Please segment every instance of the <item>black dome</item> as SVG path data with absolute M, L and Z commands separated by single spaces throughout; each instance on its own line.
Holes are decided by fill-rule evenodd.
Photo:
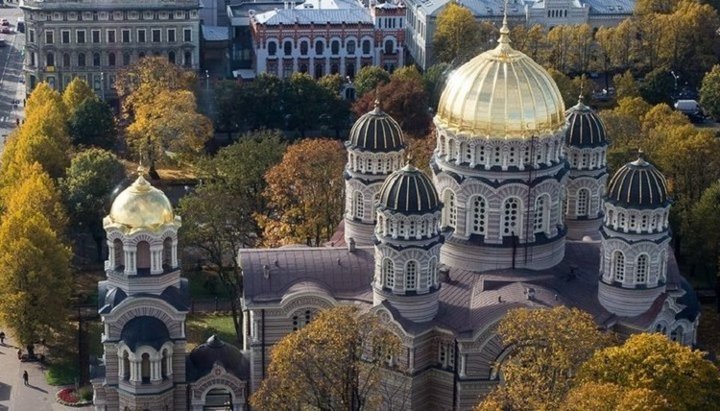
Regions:
M 379 152 L 387 152 L 398 151 L 404 148 L 405 144 L 401 128 L 397 122 L 391 117 L 380 109 L 377 101 L 373 110 L 361 116 L 354 124 L 350 132 L 348 147 L 364 151 Z
M 669 199 L 666 181 L 665 177 L 653 166 L 641 158 L 638 159 L 621 167 L 614 175 L 610 181 L 608 188 L 607 200 L 611 203 L 632 208 L 652 208 L 665 206 L 669 203 Z
M 158 350 L 165 342 L 170 341 L 170 337 L 167 327 L 160 319 L 149 316 L 140 316 L 132 319 L 126 323 L 121 332 L 120 338 L 133 351 L 139 346 L 144 345 L 148 345 Z
M 205 343 L 198 346 L 190 352 L 186 361 L 188 378 L 190 381 L 194 381 L 209 373 L 216 362 L 223 366 L 228 372 L 243 380 L 247 380 L 249 376 L 249 361 L 242 354 L 238 348 L 230 344 L 225 343 L 217 336 L 213 334 Z
M 421 171 L 411 165 L 407 165 L 401 169 L 396 171 L 387 178 L 380 191 L 380 207 L 386 209 L 405 214 L 419 214 L 437 211 L 440 205 L 437 192 L 431 180 Z
M 604 124 L 598 115 L 580 99 L 579 103 L 567 110 L 565 114 L 569 125 L 566 134 L 565 142 L 567 146 L 582 148 L 589 148 L 607 145 L 608 144 L 606 136 Z

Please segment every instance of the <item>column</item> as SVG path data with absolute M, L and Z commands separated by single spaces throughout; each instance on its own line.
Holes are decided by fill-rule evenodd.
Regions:
M 123 378 L 125 373 L 124 364 L 124 359 L 120 354 L 122 353 L 119 353 L 118 356 L 118 374 L 119 380 L 123 380 Z
M 178 242 L 177 238 L 176 238 L 172 240 L 171 255 L 171 264 L 173 268 L 178 267 L 177 252 L 177 246 Z
M 125 269 L 124 271 L 126 275 L 130 275 L 134 274 L 133 270 L 132 269 L 132 253 L 130 250 L 126 249 L 124 251 L 124 261 Z
M 130 359 L 130 376 L 129 378 L 130 382 L 138 382 L 140 379 L 140 363 L 134 359 Z
M 113 242 L 109 241 L 107 241 L 108 251 L 108 260 L 109 266 L 113 268 L 114 269 L 116 268 L 115 261 L 115 250 Z
M 465 372 L 466 364 L 466 358 L 467 354 L 463 354 L 459 355 L 459 357 L 460 362 L 459 367 L 459 376 L 461 377 L 465 377 L 466 375 L 466 370 Z
M 173 356 L 172 352 L 170 352 L 167 357 L 166 360 L 166 369 L 168 378 L 170 378 L 172 376 L 173 372 L 173 366 L 172 368 L 173 360 Z

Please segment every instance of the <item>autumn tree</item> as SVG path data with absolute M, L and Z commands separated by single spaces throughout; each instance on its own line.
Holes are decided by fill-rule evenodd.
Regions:
M 700 89 L 700 103 L 706 113 L 716 119 L 720 119 L 720 65 L 714 65 L 711 71 L 706 74 L 702 81 L 702 85 Z
M 720 268 L 718 264 L 720 260 L 720 181 L 717 181 L 704 190 L 700 200 L 693 205 L 686 223 L 688 235 L 683 244 L 683 253 L 688 256 L 692 272 L 704 279 L 710 284 L 715 283 L 715 287 L 720 286 L 716 276 Z M 719 313 L 720 311 L 720 299 L 717 299 Z
M 470 9 L 456 3 L 450 2 L 439 14 L 437 18 L 435 33 L 433 39 L 433 50 L 437 61 L 450 64 L 454 66 L 458 66 L 465 62 L 475 55 L 481 46 L 481 38 L 480 27 Z
M 80 232 L 87 230 L 96 243 L 97 257 L 98 262 L 102 261 L 102 245 L 105 238 L 105 234 L 102 224 L 103 217 L 108 214 L 111 203 L 111 198 L 115 190 L 126 177 L 124 166 L 113 153 L 99 148 L 91 148 L 74 155 L 65 177 L 60 180 L 60 186 L 66 206 L 70 213 L 73 228 Z
M 645 388 L 628 388 L 610 383 L 600 383 L 588 382 L 572 389 L 565 398 L 560 408 L 561 411 L 624 411 L 628 410 L 657 411 L 670 411 L 669 405 L 662 393 Z
M 428 95 L 429 105 L 432 108 L 433 112 L 437 110 L 440 98 L 445 86 L 448 74 L 449 74 L 452 68 L 448 63 L 438 63 L 428 68 L 423 75 L 422 79 L 426 94 Z
M 390 82 L 390 74 L 386 71 L 379 67 L 370 65 L 361 68 L 355 77 L 354 81 L 357 97 L 359 98 L 369 92 L 374 90 L 379 87 Z
M 330 238 L 341 219 L 344 207 L 343 189 L 344 185 L 342 171 L 346 161 L 344 150 L 339 142 L 325 139 L 306 139 L 288 147 L 281 162 L 270 169 L 265 176 L 267 184 L 264 194 L 268 202 L 267 214 L 257 216 L 262 229 L 266 245 L 273 246 L 297 243 L 318 246 Z
M 595 351 L 608 345 L 611 340 L 611 336 L 599 330 L 591 315 L 578 309 L 560 306 L 550 309 L 529 309 L 523 308 L 511 310 L 500 322 L 497 331 L 502 340 L 502 345 L 514 348 L 505 361 L 499 364 L 505 383 L 491 393 L 486 405 L 481 404 L 478 410 L 489 410 L 501 404 L 504 409 L 556 410 L 572 386 L 573 376 L 581 365 L 592 356 Z
M 307 409 L 359 411 L 369 409 L 379 409 L 382 404 L 386 404 L 392 399 L 381 397 L 379 388 L 390 373 L 386 372 L 387 358 L 398 355 L 401 348 L 400 339 L 382 325 L 377 317 L 372 314 L 360 314 L 356 307 L 342 306 L 321 311 L 315 319 L 303 328 L 286 336 L 276 344 L 271 353 L 271 360 L 266 377 L 250 400 L 252 406 L 260 410 L 288 410 Z
M 39 112 L 42 116 L 44 105 L 50 104 L 61 112 L 63 118 L 65 118 L 67 113 L 62 96 L 53 88 L 45 82 L 41 82 L 34 88 L 28 97 L 25 106 L 25 115 L 26 119 Z
M 606 348 L 595 353 L 579 370 L 578 377 L 580 382 L 610 383 L 629 389 L 648 389 L 662 394 L 667 400 L 671 410 L 715 410 L 720 397 L 720 374 L 716 366 L 704 357 L 705 353 L 669 340 L 666 336 L 657 333 L 651 334 L 634 334 L 620 346 Z
M 529 27 L 523 24 L 512 26 L 510 36 L 512 40 L 512 46 L 517 50 L 522 52 L 530 57 L 535 61 L 540 63 L 544 62 L 545 58 L 544 56 L 546 47 L 547 39 L 544 27 L 537 24 Z
M 106 102 L 95 98 L 89 98 L 82 102 L 79 106 L 74 109 L 68 121 L 69 133 L 73 144 L 83 146 L 93 146 L 108 149 L 114 148 L 117 136 L 115 120 L 112 110 Z
M 625 19 L 614 27 L 600 27 L 595 36 L 596 43 L 599 51 L 601 64 L 599 68 L 605 72 L 621 70 L 629 70 L 632 66 L 637 57 L 637 48 L 636 35 L 637 31 L 633 19 Z
M 633 75 L 629 69 L 622 74 L 618 74 L 613 77 L 613 83 L 616 89 L 616 97 L 619 99 L 629 97 L 627 98 L 640 97 L 640 91 L 636 81 L 635 80 Z
M 259 229 L 253 215 L 262 214 L 265 210 L 265 201 L 262 194 L 265 189 L 264 173 L 281 160 L 284 146 L 279 133 L 262 131 L 242 136 L 238 142 L 219 151 L 215 157 L 202 164 L 200 172 L 204 182 L 191 194 L 181 199 L 179 212 L 183 217 L 183 231 L 182 240 L 184 245 L 192 247 L 207 261 L 206 267 L 220 279 L 228 295 L 237 338 L 241 340 L 242 332 L 241 314 L 238 304 L 239 298 L 242 294 L 241 269 L 238 264 L 238 254 L 240 249 L 255 246 L 259 238 Z
M 75 77 L 66 87 L 62 95 L 62 99 L 69 116 L 72 117 L 77 109 L 87 100 L 94 100 L 98 98 L 85 80 L 79 77 Z
M 421 79 L 401 77 L 392 79 L 389 83 L 378 88 L 376 93 L 367 93 L 353 104 L 354 114 L 358 117 L 373 109 L 376 99 L 380 102 L 382 109 L 397 121 L 405 132 L 417 135 L 424 135 L 427 131 L 431 121 L 428 98 Z
M 32 344 L 43 338 L 50 341 L 63 332 L 67 317 L 67 309 L 71 291 L 70 250 L 63 240 L 64 220 L 59 195 L 50 177 L 45 173 L 39 164 L 27 167 L 24 179 L 20 180 L 4 201 L 6 206 L 0 226 L 0 321 L 10 328 L 21 344 L 27 346 L 32 356 Z
M 618 102 L 618 106 L 611 110 L 603 110 L 599 114 L 605 125 L 606 133 L 612 141 L 607 154 L 607 161 L 610 169 L 616 171 L 623 165 L 628 162 L 636 159 L 638 150 L 643 148 L 646 143 L 642 137 L 642 126 L 641 119 L 652 107 L 640 97 L 633 98 L 621 98 Z

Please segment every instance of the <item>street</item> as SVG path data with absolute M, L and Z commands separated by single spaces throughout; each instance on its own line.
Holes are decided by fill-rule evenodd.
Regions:
M 23 61 L 23 50 L 25 42 L 25 34 L 16 32 L 16 24 L 18 17 L 22 16 L 21 10 L 14 6 L 0 8 L 0 19 L 7 19 L 10 24 L 9 28 L 11 32 L 7 34 L 1 33 L 0 38 L 4 41 L 0 49 L 0 149 L 4 146 L 5 138 L 16 126 L 16 121 L 23 118 L 23 103 L 25 88 L 23 81 L 22 65 Z

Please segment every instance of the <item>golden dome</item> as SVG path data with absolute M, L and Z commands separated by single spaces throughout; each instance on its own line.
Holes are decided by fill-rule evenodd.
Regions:
M 171 203 L 162 191 L 154 187 L 140 175 L 133 184 L 121 192 L 115 199 L 113 203 L 108 217 L 113 223 L 126 226 L 132 229 L 145 228 L 151 229 L 164 224 L 170 223 L 174 221 L 174 215 Z
M 458 133 L 468 133 L 476 137 L 491 137 L 513 139 L 525 139 L 534 136 L 538 137 L 556 132 L 565 125 L 564 104 L 559 89 L 547 71 L 525 54 L 515 50 L 510 46 L 509 29 L 504 21 L 497 48 L 482 53 L 463 65 L 450 75 L 441 97 L 436 119 L 442 126 L 453 129 Z

